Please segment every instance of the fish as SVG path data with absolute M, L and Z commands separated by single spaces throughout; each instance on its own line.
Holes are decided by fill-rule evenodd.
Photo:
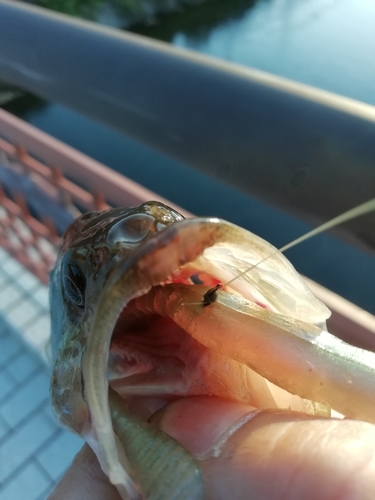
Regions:
M 349 345 L 329 333 L 326 324 L 331 312 L 311 291 L 283 253 L 255 234 L 224 220 L 212 217 L 186 219 L 175 210 L 159 202 L 151 201 L 135 207 L 112 208 L 103 212 L 89 212 L 77 218 L 64 234 L 50 282 L 53 365 L 51 380 L 51 399 L 54 410 L 61 424 L 87 441 L 96 454 L 103 470 L 124 499 L 204 499 L 205 491 L 199 453 L 194 456 L 179 442 L 153 425 L 153 420 L 163 408 L 185 398 L 202 397 L 206 402 L 233 401 L 259 409 L 291 409 L 312 415 L 349 417 L 375 423 L 375 353 Z

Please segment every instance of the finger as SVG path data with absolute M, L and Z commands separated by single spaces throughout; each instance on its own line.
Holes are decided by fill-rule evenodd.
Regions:
M 248 413 L 253 408 L 235 403 L 213 402 L 200 408 L 202 398 L 191 398 L 187 405 L 185 399 L 172 404 L 152 422 L 176 438 L 195 455 L 206 455 L 201 464 L 205 479 L 207 498 L 217 500 L 231 498 L 237 500 L 251 498 L 255 500 L 266 499 L 272 500 L 287 498 L 291 500 L 303 498 L 307 500 L 316 498 L 341 500 L 355 498 L 372 499 L 375 488 L 375 464 L 374 460 L 375 440 L 375 429 L 373 425 L 358 421 L 317 419 L 306 415 L 282 411 L 267 411 Z M 91 449 L 86 445 L 78 455 L 65 476 L 49 500 L 87 498 L 116 500 L 120 498 L 103 473 Z M 213 417 L 212 412 L 216 413 L 215 426 L 212 426 Z M 237 429 L 237 421 L 246 421 Z M 225 429 L 228 422 L 232 423 L 231 429 Z M 222 411 L 218 419 L 217 411 Z
M 110 484 L 107 477 L 102 470 L 94 453 L 86 443 L 81 450 L 76 456 L 72 464 L 55 489 L 48 498 L 48 500 L 121 500 L 116 488 Z
M 245 423 L 236 430 L 237 426 L 223 434 L 217 433 L 210 447 L 206 441 L 206 423 L 212 419 L 206 402 L 200 413 L 198 397 L 194 405 L 187 405 L 183 399 L 170 405 L 158 418 L 157 425 L 165 431 L 173 435 L 193 453 L 197 452 L 197 436 L 201 436 L 205 446 L 200 448 L 208 450 L 201 464 L 205 480 L 207 499 L 228 499 L 277 500 L 282 499 L 327 500 L 372 499 L 375 488 L 375 426 L 364 422 L 355 421 L 317 418 L 288 411 L 263 411 L 245 415 Z M 194 406 L 194 418 L 190 418 L 187 411 Z
M 293 415 L 260 413 L 245 425 L 227 441 L 218 458 L 211 458 L 201 462 L 210 498 L 227 498 L 231 495 L 237 499 L 250 497 L 256 499 L 327 499 L 372 499 L 375 489 L 375 465 L 374 461 L 375 435 L 373 426 L 364 422 L 331 420 L 312 420 Z

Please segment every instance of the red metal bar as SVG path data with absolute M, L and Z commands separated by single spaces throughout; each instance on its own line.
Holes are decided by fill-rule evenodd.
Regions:
M 87 209 L 102 210 L 108 208 L 108 201 L 118 205 L 132 205 L 155 199 L 175 208 L 186 216 L 192 216 L 188 212 L 95 161 L 0 109 L 0 148 L 10 160 L 14 160 L 30 174 L 32 180 L 55 198 L 62 200 L 64 205 L 71 207 L 74 202 Z M 60 243 L 54 227 L 48 219 L 38 220 L 30 215 L 24 199 L 18 196 L 13 200 L 7 197 L 0 186 L 0 204 L 5 210 L 6 216 L 0 216 L 0 244 L 23 265 L 32 272 L 44 283 L 48 283 L 48 272 L 53 263 L 56 246 Z M 330 331 L 347 341 L 375 351 L 375 317 L 312 281 L 307 280 L 312 291 L 332 309 L 332 316 L 329 322 Z M 30 236 L 23 235 L 16 224 L 21 220 L 29 228 Z M 15 246 L 7 236 L 11 230 L 18 238 L 20 245 Z M 51 254 L 45 251 L 41 242 L 42 238 L 52 244 Z M 35 251 L 39 258 L 38 262 L 30 256 L 31 250 Z M 69 176 L 70 180 L 66 179 L 65 175 Z
M 0 151 L 4 152 L 9 161 L 9 165 L 28 174 L 31 180 L 52 198 L 77 213 L 81 207 L 88 210 L 104 210 L 110 207 L 106 200 L 119 205 L 134 205 L 154 198 L 173 207 L 172 203 L 126 178 L 22 121 L 0 108 Z M 48 283 L 48 273 L 55 259 L 56 248 L 60 241 L 53 222 L 48 215 L 38 220 L 29 213 L 26 201 L 20 193 L 15 193 L 12 198 L 6 196 L 0 185 L 0 203 L 5 212 L 0 221 L 0 244 L 23 265 L 32 272 L 44 283 Z M 52 253 L 47 253 L 41 243 L 41 238 L 52 244 Z M 16 225 L 21 221 L 30 233 L 26 234 Z M 176 209 L 188 216 L 191 215 L 176 205 Z M 17 245 L 12 239 L 17 238 Z
M 120 206 L 125 205 L 136 205 L 154 199 L 167 204 L 187 216 L 191 215 L 185 210 L 146 188 L 108 168 L 98 162 L 39 130 L 33 127 L 0 108 L 0 135 L 12 144 L 21 144 L 28 154 L 21 158 L 21 163 L 48 179 L 51 174 L 43 170 L 42 174 L 40 162 L 29 160 L 33 155 L 42 159 L 45 164 L 59 168 L 63 174 L 75 180 L 81 185 L 87 186 L 88 193 L 100 193 L 111 204 Z M 84 196 L 80 190 L 72 187 L 65 178 L 60 186 L 69 191 L 71 188 L 76 196 Z M 0 148 L 9 153 L 9 145 L 0 140 Z M 15 147 L 12 151 L 11 156 L 16 157 Z M 92 199 L 86 198 L 85 205 L 90 203 Z M 93 209 L 92 205 L 86 208 Z

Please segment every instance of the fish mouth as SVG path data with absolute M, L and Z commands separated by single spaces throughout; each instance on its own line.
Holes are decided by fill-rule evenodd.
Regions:
M 108 386 L 124 401 L 123 416 L 130 410 L 141 421 L 149 426 L 157 425 L 179 441 L 195 456 L 202 457 L 209 453 L 217 453 L 218 444 L 229 431 L 258 409 L 287 408 L 313 413 L 328 411 L 286 391 L 254 370 L 250 363 L 244 363 L 241 357 L 241 342 L 236 346 L 235 324 L 226 336 L 214 337 L 215 321 L 212 316 L 217 307 L 216 301 L 204 308 L 203 299 L 206 292 L 220 283 L 229 281 L 241 270 L 267 257 L 267 261 L 258 267 L 250 278 L 246 275 L 221 290 L 219 294 L 250 305 L 255 315 L 289 315 L 297 320 L 310 316 L 312 322 L 308 333 L 315 336 L 320 330 L 319 326 L 328 314 L 323 305 L 313 297 L 305 285 L 295 284 L 296 272 L 279 257 L 271 245 L 252 235 L 249 239 L 241 228 L 217 219 L 192 219 L 176 223 L 144 243 L 130 259 L 118 265 L 105 285 L 95 316 L 85 356 L 83 371 L 86 400 L 91 414 L 92 428 L 88 440 L 97 452 L 105 471 L 116 486 L 127 482 L 126 491 L 130 492 L 128 456 L 122 458 L 113 432 L 111 416 L 111 397 L 108 403 Z M 191 324 L 205 317 L 206 331 L 198 335 L 187 324 Z M 280 265 L 290 278 L 283 276 L 276 287 Z M 294 287 L 298 300 L 290 293 L 279 299 Z M 188 420 L 181 419 L 181 415 L 190 415 Z
M 204 295 L 221 283 L 218 278 L 188 265 L 178 269 L 164 282 L 126 304 L 120 314 L 113 330 L 108 363 L 108 384 L 123 400 L 129 409 L 145 422 L 155 425 L 178 441 L 191 453 L 200 460 L 217 454 L 221 446 L 237 426 L 241 425 L 260 409 L 275 409 L 282 408 L 310 412 L 308 403 L 267 381 L 248 366 L 222 353 L 228 343 L 232 341 L 231 332 L 223 339 L 220 351 L 210 344 L 210 329 L 205 330 L 205 342 L 198 340 L 175 321 L 176 311 L 183 315 L 185 309 L 196 306 L 198 313 L 210 316 L 210 308 L 214 308 L 215 294 L 212 295 L 213 304 L 203 304 Z M 236 291 L 219 286 L 222 293 L 237 295 Z M 264 304 L 257 307 L 268 309 Z
M 202 404 L 210 404 L 214 399 L 221 399 L 259 407 L 277 407 L 266 384 L 256 373 L 247 366 L 219 352 L 213 347 L 208 347 L 210 331 L 206 331 L 207 339 L 204 343 L 196 339 L 173 319 L 171 310 L 188 308 L 192 304 L 202 310 L 202 314 L 211 314 L 208 310 L 204 311 L 203 296 L 210 289 L 210 285 L 219 281 L 214 277 L 190 268 L 191 276 L 187 276 L 187 268 L 178 270 L 168 280 L 172 283 L 163 283 L 154 287 L 146 294 L 134 299 L 123 308 L 113 330 L 108 365 L 108 378 L 110 387 L 119 394 L 130 408 L 145 421 L 153 420 L 153 415 L 176 400 L 191 397 L 201 397 Z M 199 285 L 187 283 L 198 279 L 204 283 Z M 229 331 L 228 336 L 224 341 L 231 342 Z
M 177 316 L 182 317 L 193 307 L 208 319 L 215 308 L 215 293 L 210 304 L 204 304 L 204 295 L 220 285 L 220 294 L 226 294 L 243 299 L 239 293 L 229 287 L 225 290 L 218 278 L 188 265 L 178 269 L 164 282 L 126 304 L 121 312 L 113 329 L 108 361 L 108 385 L 121 397 L 128 407 L 144 421 L 159 425 L 162 429 L 174 437 L 199 459 L 217 453 L 217 446 L 238 422 L 243 422 L 245 416 L 259 409 L 286 409 L 328 416 L 329 410 L 322 405 L 314 405 L 284 390 L 258 374 L 253 368 L 222 352 L 231 351 L 228 344 L 233 343 L 233 331 L 228 331 L 227 336 L 220 339 L 220 346 L 210 340 L 211 329 L 207 328 L 198 340 L 180 325 Z M 254 307 L 269 310 L 266 305 L 253 302 Z M 191 416 L 177 419 L 170 416 L 179 413 Z M 211 327 L 216 328 L 213 319 Z M 163 415 L 168 415 L 165 423 Z

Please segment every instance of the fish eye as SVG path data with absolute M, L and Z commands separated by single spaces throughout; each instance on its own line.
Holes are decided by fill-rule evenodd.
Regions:
M 122 218 L 112 226 L 108 233 L 107 240 L 111 245 L 118 243 L 122 243 L 135 244 L 139 243 L 147 237 L 151 231 L 153 226 L 155 223 L 155 218 L 147 214 L 134 214 L 123 218 Z
M 74 265 L 66 264 L 63 275 L 63 285 L 67 296 L 72 303 L 80 308 L 84 308 L 84 297 L 86 285 L 86 280 L 84 274 L 78 266 Z

